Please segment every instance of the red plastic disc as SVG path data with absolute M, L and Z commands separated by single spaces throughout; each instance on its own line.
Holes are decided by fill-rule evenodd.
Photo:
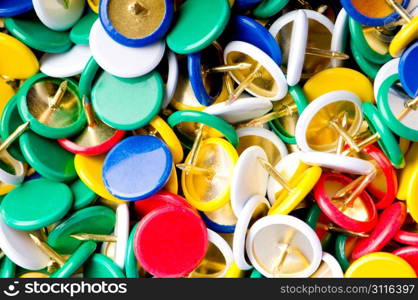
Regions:
M 139 217 L 143 217 L 152 211 L 163 207 L 170 206 L 177 206 L 189 208 L 193 210 L 197 213 L 194 207 L 182 197 L 180 196 L 164 190 L 160 190 L 160 191 L 150 197 L 143 200 L 138 201 L 134 202 L 134 206 L 135 210 Z
M 328 187 L 332 185 L 340 185 L 342 188 L 352 182 L 353 180 L 343 175 L 331 173 L 324 173 L 314 189 L 314 196 L 323 213 L 334 223 L 347 230 L 358 233 L 369 232 L 374 228 L 377 222 L 377 211 L 372 198 L 364 191 L 360 194 L 359 199 L 361 200 L 368 217 L 363 220 L 357 220 L 341 212 L 334 204 L 332 200 L 333 195 L 329 193 Z
M 200 216 L 188 208 L 176 206 L 168 206 L 153 211 L 146 215 L 139 223 L 134 239 L 134 251 L 140 265 L 149 273 L 157 277 L 164 278 L 177 278 L 186 276 L 194 270 L 204 258 L 208 247 L 208 239 L 206 227 Z
M 401 230 L 400 229 L 396 235 L 395 234 L 394 240 L 405 245 L 416 246 L 418 247 L 418 227 L 416 223 L 412 218 L 410 215 L 408 215 L 404 224 L 404 225 Z
M 406 247 L 400 248 L 392 253 L 406 260 L 413 268 L 418 275 L 418 247 L 410 246 L 408 247 Z
M 77 154 L 80 154 L 88 156 L 94 156 L 102 154 L 107 152 L 112 149 L 115 145 L 121 141 L 125 135 L 126 131 L 116 130 L 114 135 L 103 143 L 102 144 L 91 147 L 82 146 L 75 143 L 69 139 L 58 139 L 58 143 L 65 149 L 70 152 Z
M 392 239 L 403 225 L 407 214 L 406 206 L 400 202 L 396 202 L 384 210 L 381 214 L 378 222 L 375 229 L 371 233 L 369 237 L 363 238 L 357 242 L 356 246 L 352 253 L 352 257 L 355 261 L 361 257 L 370 253 L 377 252 L 384 248 Z

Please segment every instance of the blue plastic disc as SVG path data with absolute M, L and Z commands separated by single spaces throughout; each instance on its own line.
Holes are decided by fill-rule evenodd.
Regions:
M 133 10 L 136 9 L 132 6 L 121 5 L 120 0 L 101 0 L 100 3 L 99 13 L 101 22 L 105 30 L 113 40 L 123 45 L 130 47 L 143 47 L 154 43 L 162 39 L 170 28 L 171 23 L 174 15 L 174 6 L 172 0 L 154 0 L 154 2 L 148 1 L 146 2 L 152 7 L 147 7 L 146 3 L 142 9 L 150 9 L 145 18 L 141 14 L 143 13 L 138 11 L 136 16 Z M 154 20 L 156 19 L 161 21 L 159 24 L 155 24 L 155 28 L 152 32 L 137 32 L 131 29 L 135 27 L 139 29 L 145 30 L 144 24 L 152 25 L 149 20 Z M 165 11 L 164 15 L 157 15 L 160 10 L 155 8 L 165 5 Z M 138 19 L 143 21 L 137 23 Z M 119 22 L 123 17 L 123 21 Z M 119 10 L 125 10 L 125 12 L 121 11 Z M 113 21 L 118 20 L 118 22 Z
M 374 17 L 369 16 L 371 15 L 365 15 L 364 12 L 359 11 L 352 2 L 354 0 L 341 0 L 341 3 L 349 15 L 354 19 L 364 25 L 371 26 L 382 26 L 390 23 L 400 18 L 399 14 L 394 12 L 382 18 Z M 402 5 L 405 9 L 409 4 L 410 0 L 404 0 Z M 380 2 L 385 3 L 385 0 L 367 0 L 370 2 Z M 363 6 L 366 7 L 373 7 L 372 3 L 370 6 Z M 356 0 L 357 3 L 361 1 Z
M 117 144 L 109 153 L 104 161 L 102 175 L 105 186 L 111 194 L 120 199 L 130 201 L 135 201 L 144 199 L 152 195 L 161 189 L 167 182 L 172 170 L 172 155 L 169 149 L 163 141 L 153 136 L 142 135 L 130 137 Z
M 236 226 L 237 225 L 230 225 L 220 224 L 215 222 L 208 217 L 204 212 L 200 212 L 200 214 L 207 227 L 212 230 L 218 233 L 223 233 L 225 234 L 234 233 Z
M 231 41 L 240 41 L 248 43 L 253 45 L 260 49 L 270 56 L 276 63 L 277 65 L 281 65 L 282 61 L 282 55 L 281 50 L 277 42 L 270 32 L 264 27 L 259 23 L 253 19 L 245 16 L 239 16 L 239 15 L 231 18 L 229 25 L 229 30 L 228 34 Z
M 0 17 L 11 17 L 25 13 L 29 11 L 33 8 L 32 1 L 33 0 L 1 0 L 0 3 Z
M 418 65 L 418 42 L 411 45 L 405 50 L 401 56 L 399 64 L 399 75 L 402 86 L 411 98 L 416 98 L 418 95 L 418 79 L 417 75 Z
M 241 11 L 249 9 L 262 2 L 262 0 L 236 0 L 234 5 L 234 9 Z

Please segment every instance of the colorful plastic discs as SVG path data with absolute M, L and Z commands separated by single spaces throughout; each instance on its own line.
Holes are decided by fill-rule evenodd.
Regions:
M 211 1 L 191 0 L 186 0 L 179 8 L 178 12 L 179 16 L 167 38 L 167 43 L 171 50 L 179 54 L 188 54 L 200 51 L 207 47 L 221 35 L 228 23 L 230 16 L 230 8 L 227 0 L 215 0 Z
M 106 32 L 117 42 L 123 45 L 131 47 L 141 47 L 149 45 L 163 38 L 163 37 L 169 29 L 174 15 L 174 8 L 173 1 L 169 0 L 151 0 L 131 1 L 105 0 L 100 0 L 100 19 Z
M 408 262 L 414 269 L 417 274 L 418 274 L 418 247 L 401 247 L 392 253 L 402 258 Z
M 20 139 L 20 146 L 23 154 L 27 162 L 40 174 L 44 177 L 52 180 L 61 181 L 67 181 L 74 180 L 77 176 L 74 166 L 74 155 L 60 147 L 56 141 L 41 137 L 32 132 L 25 132 Z
M 2 58 L 0 66 L 0 74 L 16 79 L 25 79 L 30 77 L 34 75 L 38 72 L 39 68 L 39 64 L 37 58 L 29 48 L 24 44 L 15 38 L 9 35 L 0 32 L 0 57 Z
M 125 276 L 121 270 L 114 262 L 111 258 L 110 258 L 101 254 L 94 254 L 86 263 L 83 269 L 83 274 L 85 278 L 125 278 Z
M 289 1 L 290 0 L 263 0 L 253 11 L 253 13 L 256 17 L 264 19 L 269 18 L 275 15 L 279 12 L 286 6 Z
M 81 45 L 79 44 L 88 45 L 89 43 L 89 37 L 91 29 L 98 17 L 97 14 L 89 12 L 78 21 L 73 27 L 70 32 L 70 38 L 73 43 L 76 44 Z
M 125 46 L 116 42 L 107 34 L 99 20 L 96 20 L 90 32 L 90 47 L 93 55 L 98 64 L 105 70 L 113 75 L 125 78 L 131 78 L 144 75 L 152 71 L 159 64 L 163 57 L 165 50 L 165 43 L 162 41 L 158 41 L 150 45 L 140 48 L 133 48 Z
M 106 187 L 112 195 L 123 200 L 134 201 L 140 200 L 150 196 L 162 188 L 166 183 L 172 170 L 172 154 L 166 145 L 158 138 L 151 136 L 140 135 L 125 139 L 113 148 L 107 156 L 103 166 L 103 180 Z
M 74 196 L 73 209 L 78 210 L 87 206 L 91 204 L 97 199 L 97 195 L 82 182 L 81 180 L 77 179 L 70 185 L 69 186 Z
M 50 225 L 62 219 L 70 209 L 72 205 L 73 196 L 70 189 L 65 184 L 52 181 L 45 179 L 37 179 L 26 182 L 13 190 L 3 199 L 0 208 L 1 213 L 6 224 L 15 229 L 28 231 L 41 229 Z
M 137 229 L 134 240 L 134 251 L 140 265 L 148 272 L 157 277 L 185 277 L 197 267 L 204 257 L 208 247 L 208 239 L 206 227 L 198 214 L 187 208 L 178 207 L 172 206 L 158 209 L 146 215 L 140 222 Z
M 87 208 L 81 209 L 59 224 L 51 231 L 48 237 L 48 244 L 52 247 L 59 253 L 66 254 L 72 254 L 82 242 L 70 236 L 73 234 L 87 233 L 88 234 L 110 234 L 114 228 L 115 222 L 115 213 L 109 208 L 102 206 L 93 206 Z
M 23 0 L 19 1 L 13 0 L 3 0 L 0 4 L 0 17 L 9 17 L 25 13 L 29 11 L 33 8 L 32 1 L 30 0 Z
M 416 42 L 411 45 L 403 52 L 399 62 L 399 77 L 403 87 L 410 97 L 414 98 L 418 96 L 418 79 L 414 75 L 416 70 L 418 66 L 418 42 Z
M 362 257 L 354 262 L 345 273 L 345 277 L 350 278 L 416 278 L 416 274 L 413 268 L 403 259 L 393 254 L 381 252 L 376 252 Z
M 98 79 L 92 91 L 92 103 L 95 111 L 100 119 L 110 126 L 122 130 L 133 130 L 142 127 L 150 122 L 158 113 L 161 107 L 163 99 L 164 91 L 162 79 L 157 72 L 153 72 L 145 76 L 129 79 L 124 79 L 113 76 L 107 72 L 103 72 Z
M 26 17 L 18 17 L 14 18 L 5 18 L 5 24 L 10 33 L 26 45 L 37 50 L 49 53 L 59 53 L 66 52 L 72 45 L 68 32 L 59 32 L 50 29 L 41 23 L 36 17 L 31 19 Z

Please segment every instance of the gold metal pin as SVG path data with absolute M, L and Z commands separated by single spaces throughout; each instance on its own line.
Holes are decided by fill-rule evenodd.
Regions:
M 262 66 L 259 62 L 254 69 L 236 88 L 227 101 L 228 106 L 229 105 L 236 101 L 239 97 L 245 90 L 245 89 L 251 85 L 251 84 L 256 78 L 261 76 L 260 69 L 261 71 Z
M 316 56 L 326 58 L 342 60 L 347 60 L 351 57 L 350 56 L 342 52 L 328 50 L 311 47 L 307 47 L 305 52 L 307 56 L 308 55 Z
M 329 224 L 317 223 L 317 227 L 318 227 L 327 231 L 335 232 L 338 233 L 342 233 L 346 234 L 350 236 L 365 238 L 369 237 L 369 235 L 365 233 L 355 233 L 342 228 L 336 226 L 332 223 Z
M 405 106 L 403 110 L 397 117 L 398 120 L 400 121 L 406 117 L 412 110 L 417 110 L 418 108 L 418 97 L 414 98 L 416 99 L 410 99 L 409 101 L 405 102 Z
M 406 9 L 403 8 L 402 5 L 395 0 L 386 0 L 386 3 L 392 7 L 401 17 L 403 19 L 408 23 L 412 21 L 412 17 L 411 16 Z
M 294 102 L 292 105 L 283 105 L 278 111 L 274 111 L 261 117 L 255 119 L 250 121 L 247 123 L 242 125 L 242 127 L 256 127 L 260 126 L 269 122 L 283 117 L 290 116 L 297 112 L 298 111 L 297 106 Z
M 290 192 L 294 189 L 293 188 L 281 174 L 266 160 L 260 157 L 257 157 L 258 161 L 262 166 L 274 180 L 278 182 L 281 186 L 289 192 Z
M 16 128 L 16 129 L 0 146 L 0 152 L 1 152 L 5 150 L 19 137 L 28 129 L 30 123 L 28 122 L 27 122 Z
M 112 235 L 105 235 L 95 234 L 81 233 L 77 233 L 79 234 L 74 234 L 70 235 L 71 237 L 80 241 L 85 241 L 104 242 L 115 242 L 117 241 L 117 237 Z
M 35 235 L 31 233 L 29 235 L 34 242 L 43 252 L 49 256 L 52 261 L 56 263 L 60 266 L 63 266 L 65 263 L 65 259 L 54 250 L 46 243 L 42 241 Z

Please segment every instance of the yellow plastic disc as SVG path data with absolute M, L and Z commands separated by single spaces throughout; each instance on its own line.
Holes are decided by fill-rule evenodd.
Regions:
M 418 172 L 414 172 L 411 177 L 409 186 L 408 191 L 406 202 L 408 210 L 408 211 L 411 216 L 415 221 L 416 222 L 418 222 L 418 203 L 417 199 L 418 191 Z
M 98 13 L 99 8 L 100 0 L 87 0 L 88 3 L 90 7 L 93 12 Z
M 289 185 L 293 187 L 292 191 L 288 191 L 284 188 L 276 197 L 276 202 L 272 206 L 269 211 L 268 215 L 282 214 L 286 215 L 293 211 L 305 198 L 311 191 L 317 182 L 320 178 L 323 170 L 319 167 L 315 166 L 308 169 L 304 172 L 298 176 L 294 176 L 289 182 Z
M 183 171 L 181 179 L 182 188 L 188 202 L 200 211 L 214 211 L 225 205 L 229 201 L 230 189 L 230 183 L 235 165 L 238 159 L 238 155 L 236 150 L 230 143 L 223 139 L 217 138 L 211 138 L 203 141 L 200 147 L 196 162 L 196 167 L 209 170 L 214 174 L 208 175 L 197 172 L 189 172 Z M 186 160 L 189 161 L 189 156 Z
M 0 115 L 1 115 L 5 107 L 8 102 L 15 94 L 14 90 L 13 89 L 10 85 L 6 83 L 6 80 L 0 77 Z M 0 59 L 0 68 L 1 70 L 1 57 Z M 0 47 L 0 52 L 2 51 L 1 48 L 1 44 Z M 1 75 L 1 71 L 0 70 L 0 75 Z
M 2 182 L 0 182 L 0 196 L 8 194 L 11 190 L 12 190 L 17 186 L 9 185 L 8 185 Z
M 245 272 L 239 269 L 235 262 L 233 263 L 227 271 L 227 272 L 224 278 L 244 278 L 245 274 Z
M 395 255 L 388 253 L 380 252 L 376 252 L 371 254 L 366 255 L 355 261 L 351 265 L 346 272 L 345 275 L 346 278 L 417 278 L 414 269 L 403 259 Z
M 173 166 L 173 169 L 169 178 L 165 186 L 164 187 L 165 190 L 170 192 L 174 194 L 178 194 L 178 178 L 175 166 Z
M 359 72 L 348 68 L 331 68 L 322 71 L 316 74 L 309 79 L 304 86 L 303 90 L 309 102 L 311 102 L 320 96 L 329 92 L 343 90 L 349 91 L 355 94 L 360 98 L 362 102 L 375 102 L 374 95 L 373 86 L 369 79 L 366 76 Z
M 80 179 L 85 184 L 93 191 L 98 195 L 103 198 L 109 201 L 119 203 L 126 203 L 126 202 L 115 197 L 108 192 L 104 185 L 102 177 L 102 168 L 105 157 L 105 155 L 97 156 L 93 157 L 76 154 L 74 161 L 76 171 Z
M 406 163 L 406 167 L 400 171 L 399 183 L 398 188 L 397 199 L 402 200 L 406 200 L 410 189 L 415 184 L 412 180 L 413 175 L 418 172 L 418 142 L 414 142 L 410 148 L 405 157 Z
M 21 278 L 49 278 L 51 277 L 47 274 L 40 272 L 28 272 L 23 274 L 22 275 L 18 277 Z
M 389 48 L 389 52 L 393 57 L 397 57 L 401 55 L 404 49 L 410 44 L 418 38 L 418 17 L 415 17 L 398 32 L 392 40 L 390 45 Z
M 412 142 L 408 140 L 403 138 L 399 138 L 399 147 L 404 155 L 407 153 L 412 143 Z
M 18 40 L 10 35 L 6 34 L 0 32 L 0 75 L 6 76 L 15 79 L 26 79 L 34 75 L 38 72 L 39 68 L 39 63 L 36 57 L 33 53 L 28 47 Z

